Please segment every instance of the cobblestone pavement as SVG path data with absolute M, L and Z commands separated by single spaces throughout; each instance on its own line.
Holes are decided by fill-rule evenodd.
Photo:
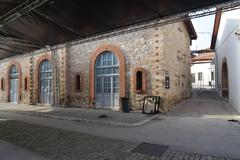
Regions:
M 164 152 L 164 154 L 160 157 L 148 156 L 141 154 L 135 153 L 130 155 L 127 159 L 128 160 L 146 160 L 144 159 L 151 160 L 232 160 L 228 158 L 212 156 L 199 154 L 193 153 L 188 153 L 169 149 Z
M 0 121 L 0 137 L 4 140 L 17 145 L 28 150 L 52 160 L 118 160 L 231 160 L 226 158 L 221 157 L 217 157 L 192 153 L 181 152 L 171 149 L 171 147 L 164 152 L 161 157 L 150 156 L 148 155 L 132 152 L 132 150 L 140 144 L 138 144 L 104 138 L 73 132 L 65 130 L 35 125 L 30 124 L 16 121 L 8 120 Z M 0 157 L 1 160 L 1 154 Z

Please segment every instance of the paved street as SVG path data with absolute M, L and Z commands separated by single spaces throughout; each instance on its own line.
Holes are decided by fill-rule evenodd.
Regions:
M 164 145 L 169 146 L 168 152 L 163 154 L 173 154 L 168 159 L 173 159 L 174 155 L 182 157 L 192 155 L 189 153 L 198 153 L 191 156 L 204 157 L 204 155 L 240 159 L 240 154 L 239 150 L 240 146 L 240 124 L 237 122 L 228 122 L 229 119 L 239 118 L 239 114 L 232 109 L 227 103 L 217 98 L 208 99 L 203 97 L 199 99 L 195 98 L 189 99 L 176 106 L 176 110 L 166 115 L 159 115 L 158 117 L 143 125 L 135 127 L 125 127 L 99 124 L 95 123 L 89 123 L 78 121 L 61 120 L 59 119 L 42 117 L 16 113 L 17 112 L 0 112 L 0 117 L 29 123 L 72 131 L 98 137 L 109 139 L 116 140 L 133 145 L 128 151 L 135 147 L 139 144 L 145 142 L 153 144 Z M 142 155 L 136 154 L 131 154 L 126 157 L 133 159 L 141 159 Z
M 47 160 L 47 159 L 42 157 L 42 156 L 35 154 L 27 150 L 13 144 L 11 144 L 7 142 L 0 140 L 0 159 L 3 160 Z
M 217 96 L 215 91 L 211 90 L 196 90 L 196 89 L 192 91 L 192 98 L 185 101 L 183 101 L 175 107 L 175 110 L 169 113 L 168 114 L 168 115 L 179 116 L 190 116 L 201 117 L 205 116 L 218 117 L 220 118 L 225 116 L 231 118 L 231 116 L 239 116 L 235 109 L 234 109 L 225 101 L 224 101 Z
M 37 156 L 30 152 L 25 150 L 27 149 L 35 153 L 45 157 L 52 160 L 77 160 L 96 160 L 94 159 L 103 160 L 114 160 L 118 159 L 125 160 L 176 160 L 192 159 L 205 160 L 226 160 L 231 158 L 226 158 L 195 153 L 191 153 L 182 151 L 178 151 L 170 147 L 165 149 L 159 156 L 155 150 L 155 154 L 150 154 L 145 151 L 144 150 L 144 154 L 133 150 L 140 144 L 128 142 L 115 140 L 106 138 L 98 137 L 80 133 L 72 132 L 65 130 L 57 129 L 46 127 L 29 124 L 26 123 L 8 120 L 9 121 L 0 121 L 0 138 L 20 146 L 20 147 L 9 147 L 10 146 L 15 146 L 2 141 L 0 149 L 1 155 L 1 159 L 12 160 L 26 159 L 37 160 L 41 160 Z M 7 148 L 8 154 L 5 154 L 6 150 Z M 24 149 L 19 148 L 23 146 Z M 15 148 L 14 152 L 12 148 Z M 12 155 L 9 154 L 12 152 Z

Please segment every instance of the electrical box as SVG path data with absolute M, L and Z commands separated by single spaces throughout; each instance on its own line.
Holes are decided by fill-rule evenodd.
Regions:
M 165 76 L 165 89 L 170 89 L 170 77 L 169 76 Z

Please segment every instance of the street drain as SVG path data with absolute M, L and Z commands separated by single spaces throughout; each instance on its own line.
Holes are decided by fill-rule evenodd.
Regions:
M 227 121 L 231 122 L 240 122 L 238 120 L 232 119 Z
M 160 145 L 145 143 L 143 143 L 139 145 L 130 152 L 132 152 L 141 153 L 139 154 L 144 154 L 152 156 L 160 157 L 168 148 L 168 146 Z
M 98 118 L 107 118 L 109 117 L 105 114 L 101 114 L 103 115 L 99 115 Z

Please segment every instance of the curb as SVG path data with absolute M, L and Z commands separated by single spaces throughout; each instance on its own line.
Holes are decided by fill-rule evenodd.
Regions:
M 93 120 L 82 118 L 67 117 L 63 116 L 50 115 L 39 113 L 32 113 L 20 111 L 14 111 L 4 110 L 0 110 L 3 112 L 13 113 L 22 114 L 33 116 L 35 116 L 47 118 L 57 119 L 61 120 L 65 120 L 79 122 L 83 122 L 97 124 L 101 124 L 114 126 L 129 127 L 135 127 L 143 125 L 158 117 L 158 115 L 155 115 L 142 121 L 134 123 L 121 122 L 107 121 L 101 121 Z

